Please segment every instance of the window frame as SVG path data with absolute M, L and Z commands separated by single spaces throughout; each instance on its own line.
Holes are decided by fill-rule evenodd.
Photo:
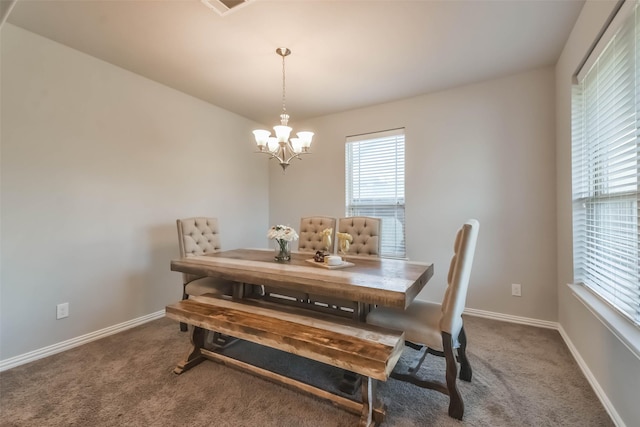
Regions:
M 355 216 L 365 216 L 381 218 L 381 256 L 391 258 L 406 258 L 406 234 L 405 230 L 406 218 L 406 196 L 405 189 L 406 167 L 406 141 L 404 128 L 398 128 L 389 130 L 350 136 L 346 137 L 345 146 L 345 213 L 346 217 Z M 380 178 L 383 173 L 388 176 L 392 176 L 391 180 L 385 180 L 379 191 L 374 193 L 371 189 L 375 180 Z M 395 157 L 384 156 L 384 151 L 395 152 Z M 372 148 L 372 144 L 378 144 L 378 149 Z M 354 161 L 353 156 L 358 156 L 359 161 Z M 377 175 L 375 166 L 379 167 Z M 385 197 L 379 196 L 385 193 Z
M 629 324 L 640 329 L 640 211 L 639 207 L 640 189 L 640 47 L 640 0 L 627 0 L 612 18 L 602 36 L 576 74 L 572 91 L 572 192 L 573 214 L 574 280 L 582 285 L 615 311 Z M 622 114 L 625 110 L 618 105 L 613 109 L 613 102 L 621 104 L 626 99 L 631 113 Z M 618 54 L 616 41 L 628 42 L 627 49 Z M 620 90 L 625 82 L 623 75 L 632 81 L 630 91 Z M 626 165 L 630 174 L 628 179 L 617 163 Z M 626 75 L 622 63 L 625 58 L 631 64 Z M 615 98 L 615 90 L 630 97 Z M 620 113 L 613 120 L 607 121 L 614 115 L 610 112 Z M 612 69 L 619 73 L 610 79 Z M 615 85 L 602 87 L 603 82 Z M 629 242 L 620 244 L 618 238 Z M 627 127 L 628 131 L 619 132 Z

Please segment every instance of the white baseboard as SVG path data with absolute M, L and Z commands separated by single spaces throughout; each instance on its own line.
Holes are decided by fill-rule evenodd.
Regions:
M 466 308 L 463 313 L 467 315 L 514 323 L 515 323 L 557 330 L 560 325 L 556 322 L 547 321 L 536 319 L 517 316 L 481 310 Z
M 559 325 L 558 330 L 574 358 L 596 394 L 614 423 L 618 427 L 626 427 L 626 425 L 617 412 L 615 408 L 594 376 L 565 331 L 561 325 Z
M 87 334 L 55 344 L 4 360 L 0 361 L 0 372 L 49 356 L 96 340 L 107 336 L 112 335 L 159 318 L 165 317 L 165 309 L 115 325 Z

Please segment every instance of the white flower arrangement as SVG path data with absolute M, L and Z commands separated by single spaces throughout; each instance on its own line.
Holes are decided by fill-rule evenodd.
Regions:
M 288 226 L 282 225 L 275 225 L 270 228 L 267 235 L 269 239 L 283 240 L 290 242 L 296 240 L 298 240 L 299 236 L 294 229 Z
M 277 242 L 277 246 L 275 260 L 279 262 L 285 262 L 290 261 L 291 257 L 289 242 L 299 239 L 299 237 L 295 230 L 289 226 L 277 225 L 270 228 L 267 235 L 269 239 L 273 239 Z

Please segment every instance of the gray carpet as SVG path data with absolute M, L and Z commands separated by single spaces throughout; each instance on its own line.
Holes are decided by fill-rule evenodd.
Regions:
M 309 397 L 208 360 L 180 376 L 171 373 L 176 363 L 185 356 L 189 340 L 188 334 L 179 332 L 177 323 L 167 319 L 160 319 L 80 347 L 0 373 L 0 426 L 354 426 L 359 418 L 314 397 Z M 394 380 L 379 384 L 379 395 L 387 405 L 387 426 L 613 426 L 610 419 L 556 331 L 466 316 L 465 321 L 469 342 L 468 355 L 474 371 L 472 383 L 459 382 L 465 405 L 465 416 L 462 422 L 447 417 L 447 396 Z M 241 342 L 227 350 L 245 359 L 334 390 L 342 374 L 340 370 L 283 353 Z M 421 374 L 441 377 L 441 358 L 429 356 Z M 407 349 L 396 369 L 403 371 L 418 353 Z

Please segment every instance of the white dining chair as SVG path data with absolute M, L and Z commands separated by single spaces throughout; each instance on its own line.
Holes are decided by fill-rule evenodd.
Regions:
M 464 309 L 479 227 L 479 222 L 473 219 L 466 222 L 457 233 L 454 245 L 454 253 L 448 273 L 448 284 L 442 304 L 414 300 L 405 311 L 383 307 L 374 308 L 367 316 L 367 323 L 404 331 L 407 346 L 417 349 L 424 347 L 424 353 L 415 366 L 406 373 L 392 373 L 391 377 L 409 382 L 421 387 L 436 390 L 449 396 L 448 415 L 461 420 L 464 413 L 464 403 L 457 387 L 457 367 L 455 349 L 460 366 L 460 380 L 471 381 L 472 371 L 466 353 L 467 339 L 461 315 Z M 424 379 L 418 376 L 418 371 L 428 354 L 444 357 L 446 362 L 445 383 Z

